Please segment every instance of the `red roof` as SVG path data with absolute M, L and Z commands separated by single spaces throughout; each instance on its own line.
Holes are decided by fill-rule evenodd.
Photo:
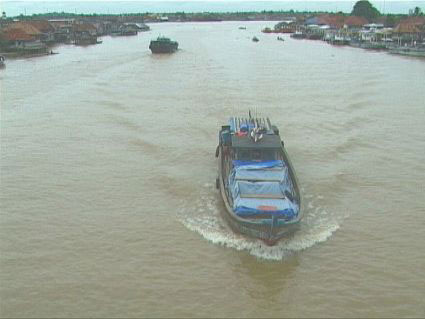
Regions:
M 424 29 L 425 25 L 425 17 L 420 17 L 417 16 L 413 17 L 409 17 L 400 21 L 400 23 L 394 28 L 394 32 L 397 33 L 419 33 L 421 32 L 421 28 Z
M 30 21 L 27 21 L 27 23 L 31 25 L 37 29 L 42 32 L 53 32 L 54 30 L 53 26 L 46 20 L 34 20 Z
M 349 16 L 344 20 L 344 24 L 348 26 L 355 26 L 360 27 L 368 23 L 368 21 L 367 19 L 363 17 L 353 16 Z
M 322 16 L 318 16 L 318 24 L 321 25 L 328 25 L 332 27 L 339 28 L 341 28 L 344 24 L 344 16 L 338 15 L 320 15 Z
M 9 29 L 3 31 L 3 38 L 9 41 L 30 41 L 35 40 L 35 37 L 31 35 L 27 34 L 27 33 L 20 29 Z
M 28 35 L 41 35 L 41 32 L 35 27 L 29 23 L 25 22 L 16 22 L 9 25 L 5 28 L 5 31 L 9 30 L 18 29 L 27 34 Z
M 406 21 L 400 23 L 395 27 L 393 31 L 396 33 L 420 33 L 420 30 L 418 26 L 413 23 L 410 23 Z
M 425 17 L 421 16 L 411 16 L 401 21 L 402 23 L 406 22 L 407 23 L 411 23 L 415 25 L 421 26 L 425 25 Z

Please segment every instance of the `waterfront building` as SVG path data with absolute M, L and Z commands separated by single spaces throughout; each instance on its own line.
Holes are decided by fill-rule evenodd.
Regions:
M 97 30 L 95 26 L 93 24 L 89 23 L 75 23 L 73 26 L 73 34 L 74 44 L 79 45 L 97 44 Z
M 24 22 L 32 26 L 41 32 L 40 41 L 46 43 L 50 43 L 55 42 L 54 33 L 55 30 L 53 26 L 46 20 L 31 20 Z
M 40 30 L 30 23 L 26 22 L 14 22 L 2 29 L 0 36 L 2 44 L 2 49 L 6 51 L 11 52 L 17 51 L 23 54 L 42 53 L 47 52 L 47 47 L 42 41 L 44 38 L 44 34 Z
M 425 17 L 410 17 L 401 21 L 394 29 L 394 40 L 400 45 L 414 45 L 425 41 Z
M 54 38 L 55 42 L 66 43 L 70 43 L 72 39 L 72 31 L 73 27 L 72 27 L 75 21 L 75 19 L 51 19 L 47 21 L 53 26 L 54 30 Z

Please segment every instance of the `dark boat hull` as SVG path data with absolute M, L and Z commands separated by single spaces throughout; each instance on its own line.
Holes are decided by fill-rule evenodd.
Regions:
M 176 43 L 161 43 L 151 42 L 149 48 L 152 52 L 153 53 L 172 53 L 178 50 L 178 44 Z
M 284 220 L 278 218 L 266 219 L 259 219 L 257 220 L 241 218 L 234 213 L 230 203 L 228 197 L 225 187 L 225 178 L 223 178 L 223 156 L 224 156 L 220 145 L 219 148 L 219 169 L 218 186 L 225 208 L 222 213 L 229 226 L 235 231 L 251 237 L 263 240 L 268 245 L 274 245 L 277 241 L 294 233 L 299 227 L 299 223 L 302 217 L 300 193 L 298 187 L 298 182 L 291 163 L 284 148 L 282 146 L 282 152 L 285 162 L 288 166 L 288 171 L 294 187 L 297 197 L 296 199 L 300 206 L 300 212 L 297 218 L 289 222 L 285 222 Z

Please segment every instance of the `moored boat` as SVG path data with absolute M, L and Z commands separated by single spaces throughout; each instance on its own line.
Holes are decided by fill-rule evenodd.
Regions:
M 415 46 L 409 46 L 403 47 L 403 46 L 391 48 L 389 49 L 389 53 L 394 54 L 409 56 L 420 57 L 425 57 L 425 44 L 421 44 L 423 45 Z
M 291 38 L 296 39 L 304 39 L 306 38 L 306 34 L 300 31 L 297 31 L 293 33 L 290 36 Z
M 178 42 L 174 41 L 171 41 L 171 39 L 164 37 L 159 36 L 156 40 L 151 40 L 150 43 L 149 48 L 152 52 L 153 53 L 171 53 L 175 52 L 178 48 Z
M 220 191 L 225 207 L 223 215 L 233 230 L 249 236 L 263 240 L 267 245 L 273 245 L 280 239 L 293 233 L 298 227 L 302 217 L 301 206 L 301 197 L 295 172 L 280 137 L 279 131 L 268 119 L 250 117 L 246 119 L 231 117 L 228 125 L 222 126 L 219 135 L 219 144 L 215 153 L 218 158 L 219 175 L 216 181 L 216 186 Z

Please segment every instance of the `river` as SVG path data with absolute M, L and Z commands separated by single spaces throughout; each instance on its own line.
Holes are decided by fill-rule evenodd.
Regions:
M 425 196 L 425 61 L 349 47 L 335 47 L 320 41 L 294 40 L 285 35 L 285 41 L 276 41 L 276 36 L 259 32 L 274 22 L 223 22 L 217 23 L 151 24 L 151 30 L 132 37 L 102 37 L 103 44 L 84 47 L 62 45 L 53 49 L 58 55 L 6 61 L 7 67 L 0 70 L 1 133 L 0 316 L 5 317 L 425 317 Z M 298 233 L 272 247 L 230 231 L 219 213 L 223 208 L 215 183 L 218 165 L 214 156 L 220 126 L 226 124 L 229 116 L 247 116 L 248 110 L 269 118 L 279 128 L 296 171 L 303 196 L 305 216 Z M 179 41 L 179 51 L 171 55 L 151 55 L 149 41 L 160 34 Z M 250 41 L 255 34 L 261 40 L 257 43 Z

